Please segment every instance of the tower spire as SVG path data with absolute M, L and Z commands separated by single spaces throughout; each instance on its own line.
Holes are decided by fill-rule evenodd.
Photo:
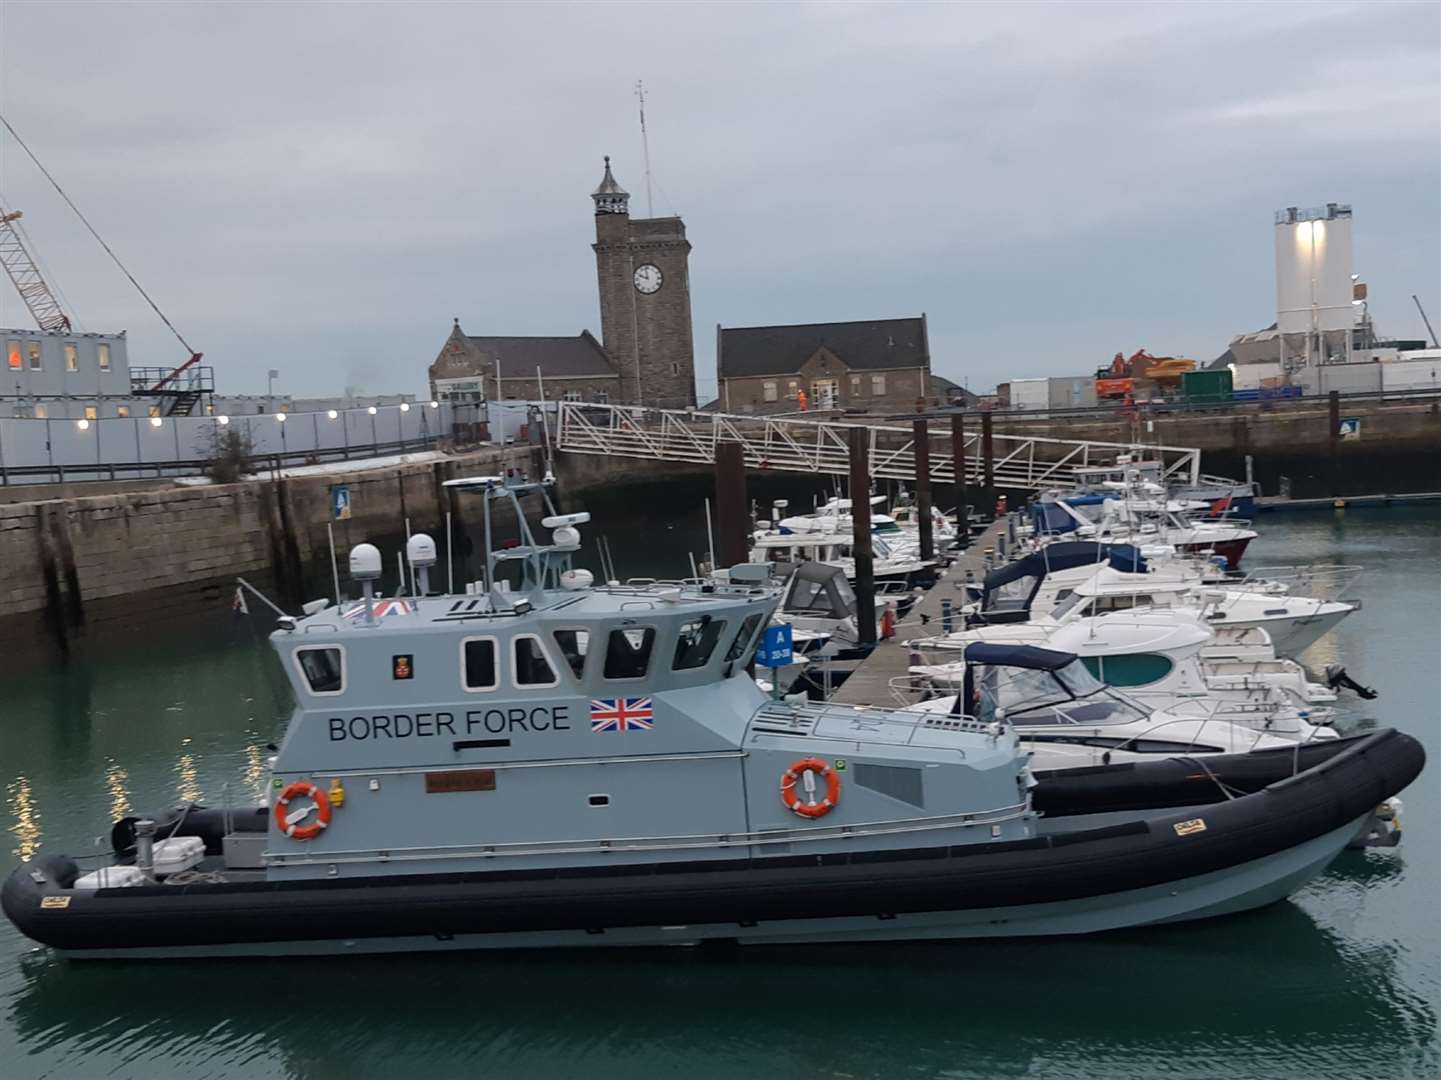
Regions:
M 603 179 L 592 195 L 595 205 L 595 215 L 617 214 L 628 215 L 628 204 L 629 194 L 618 183 L 613 176 L 610 165 L 610 158 L 607 154 L 604 159 L 605 165 Z

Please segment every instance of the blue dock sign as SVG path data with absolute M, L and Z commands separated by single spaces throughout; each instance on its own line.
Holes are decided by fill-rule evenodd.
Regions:
M 1345 417 L 1340 420 L 1338 433 L 1342 441 L 1358 441 L 1361 436 L 1361 417 Z
M 332 520 L 348 520 L 352 517 L 351 508 L 351 499 L 348 484 L 335 484 L 330 487 L 331 508 L 332 508 Z
M 790 624 L 782 624 L 768 627 L 763 635 L 756 659 L 761 666 L 772 668 L 784 667 L 793 663 L 793 643 L 792 628 Z

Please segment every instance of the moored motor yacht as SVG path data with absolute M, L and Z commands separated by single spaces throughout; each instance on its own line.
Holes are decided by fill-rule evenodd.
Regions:
M 185 806 L 113 823 L 110 854 L 74 857 L 50 852 L 19 865 L 0 889 L 0 906 L 22 933 L 73 958 L 256 957 L 491 948 L 862 941 L 1074 934 L 1216 916 L 1281 900 L 1321 872 L 1425 762 L 1418 742 L 1391 730 L 1302 754 L 1214 756 L 1205 782 L 1165 761 L 1038 777 L 1006 717 L 920 714 L 880 708 L 770 702 L 745 672 L 762 629 L 782 598 L 766 567 L 732 567 L 728 583 L 598 585 L 571 565 L 587 514 L 558 515 L 543 485 L 478 478 L 448 483 L 483 496 L 485 576 L 463 594 L 433 595 L 427 581 L 435 546 L 419 534 L 407 546 L 418 581 L 409 595 L 376 600 L 381 553 L 364 543 L 348 553 L 360 600 L 315 601 L 279 619 L 270 641 L 297 700 L 258 806 Z M 493 502 L 511 509 L 520 535 L 511 547 L 491 546 Z M 540 499 L 549 543 L 537 539 L 522 502 Z

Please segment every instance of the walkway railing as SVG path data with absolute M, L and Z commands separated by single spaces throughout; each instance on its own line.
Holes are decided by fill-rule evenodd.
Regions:
M 915 479 L 915 444 L 911 426 L 866 424 L 859 421 L 807 420 L 562 402 L 558 408 L 556 448 L 564 452 L 712 464 L 718 442 L 739 442 L 748 468 L 842 475 L 849 473 L 848 430 L 863 425 L 869 432 L 869 459 L 872 476 L 902 480 Z M 994 434 L 992 468 L 996 486 L 1032 491 L 1069 484 L 1077 469 L 1113 463 L 1118 455 L 1138 452 L 1134 444 Z M 1164 475 L 1195 484 L 1201 478 L 1199 449 L 1146 445 L 1146 455 L 1162 460 Z M 955 482 L 950 427 L 933 419 L 930 434 L 931 480 L 942 483 Z M 983 445 L 979 425 L 973 421 L 963 443 L 967 482 L 980 483 L 984 478 Z

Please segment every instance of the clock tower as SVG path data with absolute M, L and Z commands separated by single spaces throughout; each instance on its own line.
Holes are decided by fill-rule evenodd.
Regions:
M 620 397 L 623 401 L 663 408 L 682 408 L 695 405 L 694 361 L 688 274 L 688 256 L 690 249 L 680 217 L 631 219 L 628 206 L 629 195 L 614 179 L 607 156 L 603 179 L 592 195 L 595 207 L 597 268 L 604 350 L 620 372 Z

